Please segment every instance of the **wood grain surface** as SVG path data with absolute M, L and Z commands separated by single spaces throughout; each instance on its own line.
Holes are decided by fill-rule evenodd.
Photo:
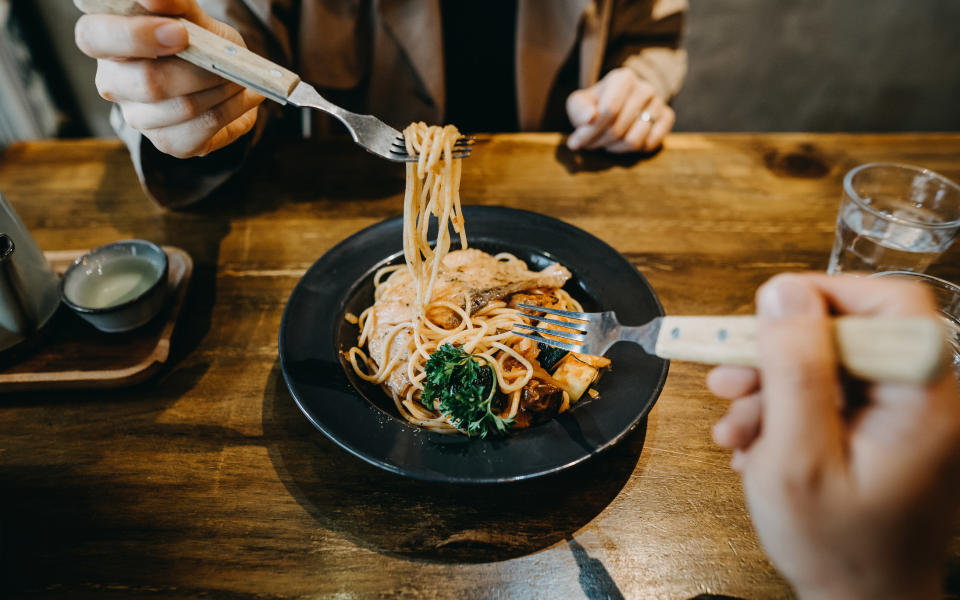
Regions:
M 528 483 L 482 488 L 426 484 L 391 475 L 350 456 L 313 429 L 291 401 L 277 366 L 277 335 L 284 303 L 303 272 L 325 251 L 358 229 L 400 212 L 403 168 L 369 156 L 339 139 L 262 148 L 245 173 L 204 206 L 180 213 L 162 210 L 143 197 L 123 146 L 113 141 L 42 142 L 13 145 L 0 159 L 0 187 L 46 251 L 93 246 L 134 236 L 187 249 L 195 260 L 194 279 L 168 365 L 158 376 L 133 389 L 91 392 L 2 394 L 0 401 L 0 596 L 69 598 L 643 598 L 790 598 L 790 589 L 765 558 L 748 518 L 738 478 L 728 465 L 730 456 L 712 443 L 709 429 L 726 408 L 704 388 L 705 367 L 674 362 L 664 392 L 644 427 L 610 452 L 566 474 Z M 674 135 L 663 152 L 645 159 L 570 154 L 553 134 L 520 134 L 485 138 L 464 166 L 464 202 L 525 208 L 563 219 L 605 240 L 631 260 L 656 289 L 668 314 L 750 314 L 755 287 L 777 272 L 826 268 L 843 173 L 857 164 L 881 159 L 919 164 L 960 180 L 960 135 Z M 955 543 L 946 584 L 949 598 L 960 593 L 960 545 Z M 956 247 L 931 272 L 960 281 Z

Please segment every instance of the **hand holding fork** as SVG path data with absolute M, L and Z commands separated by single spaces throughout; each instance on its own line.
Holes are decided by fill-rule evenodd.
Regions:
M 522 312 L 537 325 L 518 324 L 514 334 L 551 346 L 587 355 L 603 355 L 618 341 L 628 341 L 638 344 L 649 354 L 664 358 L 715 364 L 759 367 L 760 361 L 756 316 L 696 316 L 658 317 L 645 324 L 637 326 L 620 325 L 614 312 L 582 313 L 521 304 Z M 831 319 L 832 332 L 839 362 L 849 374 L 865 380 L 913 383 L 926 383 L 940 376 L 953 354 L 947 345 L 944 325 L 935 318 L 927 316 L 884 317 L 876 316 L 840 316 Z
M 82 51 L 101 61 L 97 82 L 103 97 L 121 103 L 126 118 L 161 150 L 178 157 L 201 156 L 225 146 L 250 130 L 256 119 L 256 108 L 263 96 L 279 103 L 315 108 L 333 116 L 345 125 L 355 142 L 373 154 L 395 162 L 415 161 L 418 157 L 407 154 L 402 134 L 373 116 L 354 113 L 329 102 L 295 73 L 246 49 L 238 32 L 203 13 L 194 0 L 152 0 L 148 3 L 158 10 L 171 10 L 175 16 L 170 19 L 160 19 L 135 0 L 74 0 L 75 6 L 88 15 L 97 15 L 96 19 L 84 18 L 77 24 L 77 41 Z M 467 158 L 474 138 L 462 137 L 456 142 L 454 158 Z M 206 72 L 193 69 L 168 55 L 175 55 Z M 224 86 L 225 79 L 250 91 L 245 93 L 235 86 Z M 138 90 L 137 79 L 147 83 L 144 90 Z M 159 61 L 145 61 L 159 56 Z

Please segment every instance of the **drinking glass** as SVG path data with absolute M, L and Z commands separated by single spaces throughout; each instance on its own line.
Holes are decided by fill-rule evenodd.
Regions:
M 960 286 L 945 280 L 925 274 L 905 271 L 887 271 L 873 274 L 872 277 L 890 277 L 918 282 L 930 288 L 934 293 L 938 308 L 951 333 L 949 341 L 953 349 L 954 359 L 953 364 L 958 377 L 960 379 Z
M 884 163 L 872 163 L 853 168 L 844 178 L 842 199 L 837 222 L 835 243 L 832 250 L 828 273 L 855 272 L 865 273 L 894 270 L 922 272 L 948 248 L 960 229 L 960 186 L 933 171 L 914 166 Z

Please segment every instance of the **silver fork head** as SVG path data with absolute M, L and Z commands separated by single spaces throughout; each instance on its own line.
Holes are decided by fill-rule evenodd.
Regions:
M 593 313 L 574 312 L 523 304 L 518 304 L 522 314 L 542 324 L 546 323 L 555 327 L 550 329 L 526 324 L 517 324 L 518 327 L 541 335 L 535 335 L 514 330 L 513 333 L 533 341 L 577 353 L 591 355 L 602 355 L 615 343 L 619 340 L 620 326 L 613 312 Z M 536 313 L 560 316 L 574 321 L 563 321 L 549 318 Z M 563 326 L 564 330 L 559 330 L 555 328 Z
M 391 155 L 390 159 L 399 162 L 414 162 L 418 161 L 418 156 L 412 156 L 407 153 L 405 141 L 401 133 L 397 135 L 391 146 Z M 472 152 L 472 147 L 476 142 L 476 138 L 472 136 L 461 136 L 455 143 L 454 147 L 453 158 L 461 159 L 469 157 Z
M 316 108 L 337 118 L 347 129 L 355 142 L 373 154 L 394 162 L 415 162 L 418 157 L 408 155 L 400 132 L 373 116 L 354 113 L 331 103 L 318 93 L 314 87 L 304 82 L 300 82 L 286 100 L 298 106 Z M 464 158 L 470 155 L 470 140 L 465 138 L 463 145 L 458 139 L 454 158 Z

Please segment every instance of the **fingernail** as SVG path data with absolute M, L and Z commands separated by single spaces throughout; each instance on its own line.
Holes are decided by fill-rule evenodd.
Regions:
M 757 298 L 757 312 L 759 316 L 777 319 L 793 316 L 819 314 L 822 310 L 822 304 L 815 292 L 795 278 L 790 276 L 776 278 L 762 287 Z
M 739 450 L 735 450 L 732 456 L 731 461 L 731 468 L 738 472 L 742 472 L 745 466 L 745 456 L 743 452 Z
M 162 46 L 173 48 L 186 46 L 189 42 L 186 30 L 180 23 L 169 23 L 157 27 L 153 32 L 158 43 Z
M 711 432 L 714 442 L 719 445 L 723 445 L 722 440 L 727 429 L 723 421 L 720 421 L 713 425 Z
M 583 144 L 584 136 L 582 133 L 581 129 L 578 128 L 568 137 L 567 142 L 567 146 L 572 150 L 577 150 L 581 148 Z

